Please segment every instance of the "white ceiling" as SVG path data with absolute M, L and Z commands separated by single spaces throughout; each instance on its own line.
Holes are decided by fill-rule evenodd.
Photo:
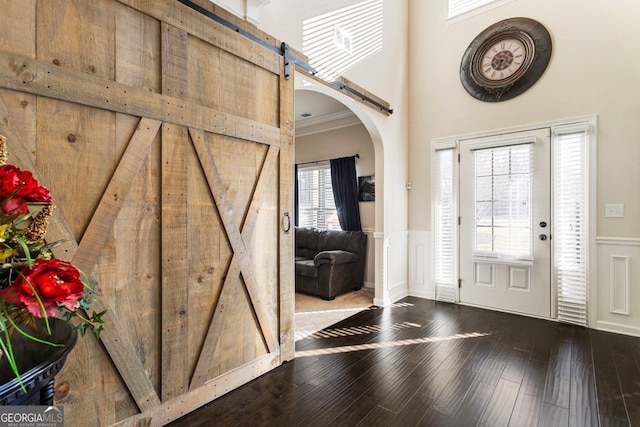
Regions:
M 295 93 L 295 105 L 294 103 L 296 122 L 302 119 L 300 115 L 305 113 L 309 114 L 313 117 L 323 116 L 348 111 L 348 108 L 338 101 L 326 95 L 317 92 L 306 90 L 296 90 Z
M 360 123 L 360 121 L 353 113 L 350 109 L 340 102 L 326 95 L 316 92 L 302 89 L 295 91 L 295 99 L 294 103 L 296 135 L 301 136 Z M 303 114 L 311 114 L 307 117 L 302 117 Z

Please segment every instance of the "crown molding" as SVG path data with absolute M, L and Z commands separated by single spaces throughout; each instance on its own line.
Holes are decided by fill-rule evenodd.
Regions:
M 362 123 L 358 117 L 350 111 L 342 111 L 344 112 L 333 113 L 320 116 L 300 119 L 296 120 L 295 125 L 295 132 L 296 136 L 305 136 L 357 125 Z

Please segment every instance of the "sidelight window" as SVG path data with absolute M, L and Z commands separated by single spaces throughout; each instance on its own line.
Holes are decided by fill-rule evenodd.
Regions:
M 589 220 L 588 215 L 589 200 L 588 182 L 588 125 L 558 127 L 554 129 L 554 176 L 555 192 L 554 196 L 555 214 L 554 222 L 555 226 L 554 242 L 555 260 L 555 278 L 558 295 L 558 320 L 585 326 L 587 325 L 587 307 L 589 286 L 588 245 Z
M 457 251 L 457 185 L 455 169 L 457 165 L 456 158 L 457 158 L 455 146 L 446 144 L 435 151 L 435 197 L 434 220 L 434 238 L 436 296 L 436 300 L 454 302 L 458 276 Z

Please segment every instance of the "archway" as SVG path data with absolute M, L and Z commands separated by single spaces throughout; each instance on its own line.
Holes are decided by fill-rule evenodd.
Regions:
M 382 136 L 371 115 L 377 113 L 360 103 L 338 91 L 306 76 L 302 73 L 296 71 L 295 78 L 295 91 L 309 91 L 321 93 L 344 104 L 360 121 L 367 131 L 373 144 L 375 163 L 374 171 L 376 183 L 375 224 L 373 235 L 375 244 L 374 253 L 374 272 L 375 294 L 373 304 L 380 306 L 390 305 L 388 278 L 388 268 L 386 264 L 385 247 L 389 243 L 385 240 L 384 231 L 384 155 Z

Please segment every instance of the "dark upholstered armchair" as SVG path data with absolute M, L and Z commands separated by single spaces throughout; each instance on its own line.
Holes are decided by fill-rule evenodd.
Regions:
M 312 228 L 295 227 L 295 281 L 296 291 L 317 295 L 327 300 L 333 300 L 335 296 L 351 290 L 358 290 L 363 286 L 367 237 L 362 231 L 342 231 L 330 230 L 322 231 Z

